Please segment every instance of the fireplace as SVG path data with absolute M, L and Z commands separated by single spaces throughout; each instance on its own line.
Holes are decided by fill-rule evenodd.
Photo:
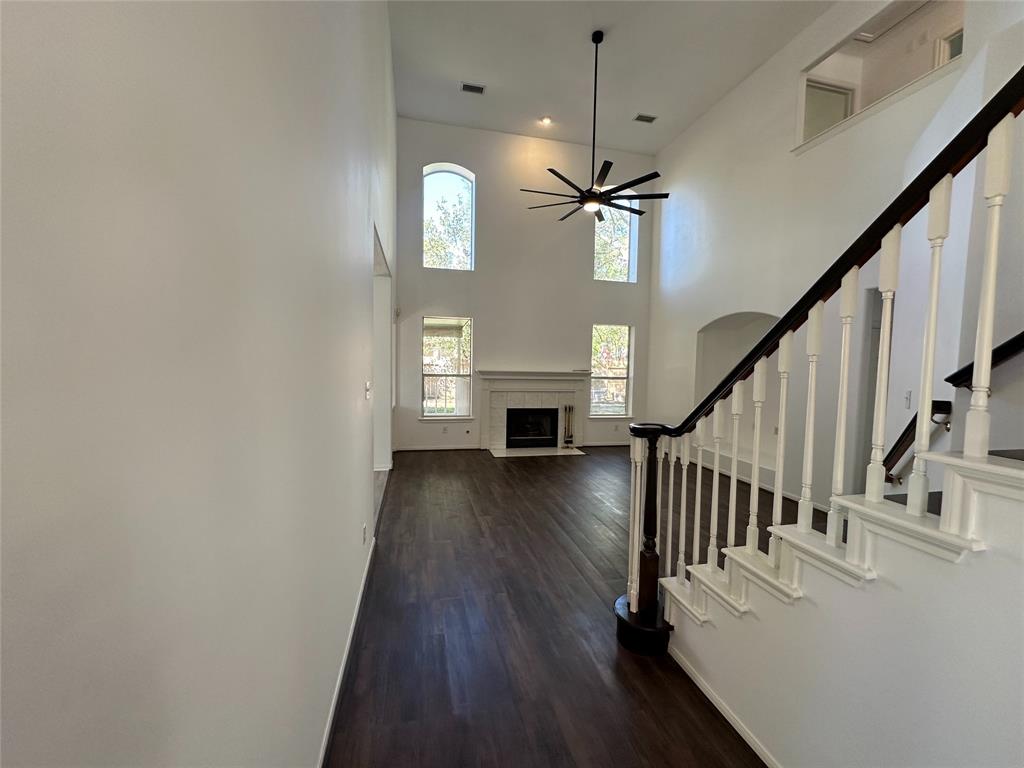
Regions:
M 506 412 L 506 448 L 541 447 L 558 447 L 558 408 L 508 408 Z

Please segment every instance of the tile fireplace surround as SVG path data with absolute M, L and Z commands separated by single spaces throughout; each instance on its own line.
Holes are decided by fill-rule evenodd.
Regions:
M 506 410 L 512 408 L 559 408 L 557 433 L 559 441 L 558 448 L 565 447 L 563 441 L 565 415 L 562 406 L 573 405 L 575 409 L 573 448 L 583 445 L 590 371 L 509 371 L 477 370 L 482 386 L 482 399 L 485 407 L 481 409 L 481 449 L 505 449 L 506 439 Z

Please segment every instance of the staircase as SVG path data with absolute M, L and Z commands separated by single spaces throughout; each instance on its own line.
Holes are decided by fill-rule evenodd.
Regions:
M 1024 765 L 1024 480 L 1020 452 L 990 452 L 991 367 L 1021 350 L 1023 333 L 996 347 L 993 336 L 1002 211 L 1011 187 L 1016 119 L 1024 108 L 1024 68 L 988 102 L 692 412 L 678 425 L 639 423 L 631 426 L 630 556 L 626 594 L 616 604 L 621 642 L 635 651 L 656 652 L 667 643 L 669 651 L 769 765 Z M 951 414 L 952 403 L 933 399 L 936 330 L 940 314 L 951 310 L 939 305 L 942 253 L 949 231 L 954 178 L 976 160 L 984 177 L 985 245 L 973 364 L 948 378 L 972 389 L 960 453 L 932 451 L 933 417 Z M 903 226 L 924 211 L 931 259 L 921 352 L 919 402 L 923 405 L 887 458 L 884 444 L 893 321 Z M 851 338 L 858 300 L 859 269 L 877 256 L 882 309 L 869 462 L 865 470 L 865 493 L 851 494 L 847 471 Z M 836 415 L 830 500 L 823 532 L 814 529 L 812 504 L 816 402 L 822 396 L 834 398 Z M 779 376 L 779 419 L 767 553 L 758 548 L 762 416 L 769 374 Z M 808 384 L 801 456 L 786 456 L 787 383 L 795 365 L 806 365 Z M 801 486 L 795 523 L 783 523 L 783 470 L 786 461 L 801 461 Z M 838 356 L 838 392 L 817 392 L 816 371 L 825 354 Z M 738 509 L 738 455 L 741 444 L 751 447 L 748 508 Z M 913 445 L 904 498 L 885 495 L 899 457 Z M 821 338 L 824 313 L 836 311 L 842 328 L 839 348 L 825 349 Z M 797 361 L 793 332 L 806 330 L 805 358 Z M 746 407 L 753 407 L 753 433 L 741 434 L 740 419 Z M 942 496 L 929 486 L 929 471 L 943 468 Z M 709 495 L 702 487 L 708 450 L 712 476 Z M 723 493 L 727 495 L 724 531 L 718 528 Z M 722 466 L 721 445 L 729 439 L 728 467 Z M 695 492 L 686 492 L 695 471 Z

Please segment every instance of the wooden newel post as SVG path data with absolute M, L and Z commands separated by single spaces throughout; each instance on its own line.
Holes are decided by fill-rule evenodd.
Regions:
M 657 543 L 658 527 L 659 472 L 653 471 L 659 459 L 659 441 L 668 428 L 660 424 L 639 423 L 630 425 L 630 435 L 646 442 L 646 456 L 644 460 L 647 465 L 642 509 L 636 510 L 640 517 L 641 540 L 639 553 L 634 553 L 638 561 L 635 612 L 630 610 L 629 594 L 622 595 L 615 602 L 618 641 L 621 645 L 631 651 L 647 655 L 666 653 L 671 626 L 664 621 L 659 598 L 659 583 L 660 567 Z
M 658 609 L 658 580 L 660 572 L 656 539 L 658 534 L 657 523 L 658 516 L 657 501 L 658 495 L 657 472 L 647 471 L 645 501 L 642 517 L 642 542 L 639 567 L 638 604 L 637 613 L 642 616 L 652 616 Z M 660 434 L 643 435 L 647 442 L 647 461 L 649 467 L 654 466 L 657 459 L 657 453 Z

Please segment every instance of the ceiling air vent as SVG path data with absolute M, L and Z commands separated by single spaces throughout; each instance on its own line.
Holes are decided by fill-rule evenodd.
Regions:
M 466 82 L 461 82 L 461 91 L 481 95 L 485 92 L 485 86 Z
M 634 121 L 649 124 L 653 123 L 658 117 L 648 114 L 640 113 L 635 116 Z

